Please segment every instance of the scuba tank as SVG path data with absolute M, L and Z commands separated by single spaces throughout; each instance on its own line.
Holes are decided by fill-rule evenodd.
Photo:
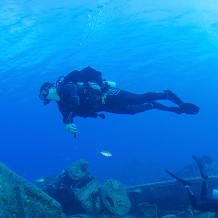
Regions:
M 103 81 L 109 85 L 109 87 L 114 88 L 116 88 L 116 82 L 108 81 Z

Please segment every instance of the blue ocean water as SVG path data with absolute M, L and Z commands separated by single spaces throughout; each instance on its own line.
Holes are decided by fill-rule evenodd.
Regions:
M 0 119 L 1 125 L 0 160 L 17 173 L 30 181 L 47 176 L 52 173 L 57 175 L 69 165 L 79 159 L 86 159 L 91 165 L 91 174 L 96 174 L 100 179 L 115 178 L 120 180 L 126 185 L 130 185 L 157 180 L 163 177 L 165 168 L 175 171 L 192 162 L 192 154 L 201 155 L 209 155 L 218 163 L 217 151 L 218 107 L 217 99 L 218 95 L 217 85 L 218 81 L 218 25 L 216 1 L 188 0 L 181 1 L 159 0 L 84 0 L 80 1 L 58 0 L 51 1 L 33 0 L 2 0 L 0 4 L 0 27 L 1 31 L 0 40 L 1 49 L 0 58 L 0 92 L 1 96 Z M 60 75 L 65 75 L 75 69 L 81 70 L 89 65 L 103 73 L 103 77 L 109 80 L 116 81 L 118 88 L 138 93 L 171 89 L 186 102 L 192 102 L 201 108 L 197 115 L 176 114 L 155 110 L 149 111 L 132 116 L 106 113 L 106 120 L 77 117 L 75 121 L 80 137 L 75 138 L 65 130 L 61 115 L 54 101 L 44 107 L 38 96 L 40 86 L 46 81 L 55 82 Z M 96 149 L 111 151 L 113 157 L 105 157 L 97 154 Z

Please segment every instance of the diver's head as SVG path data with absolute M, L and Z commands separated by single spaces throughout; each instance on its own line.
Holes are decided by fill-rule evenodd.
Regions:
M 47 82 L 45 82 L 40 88 L 40 92 L 39 97 L 42 101 L 43 99 L 43 104 L 46 105 L 49 103 L 50 103 L 50 101 L 54 100 L 59 101 L 60 99 L 60 98 L 57 93 L 57 90 L 53 83 Z

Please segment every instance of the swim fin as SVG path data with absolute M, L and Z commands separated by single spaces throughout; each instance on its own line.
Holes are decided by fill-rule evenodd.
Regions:
M 197 114 L 200 109 L 199 107 L 194 104 L 190 103 L 182 103 L 180 106 L 181 111 L 182 113 L 191 114 Z
M 205 171 L 204 165 L 205 165 L 201 157 L 199 157 L 195 155 L 192 156 L 197 163 L 199 167 L 201 175 L 203 179 L 207 180 L 208 177 Z
M 184 185 L 185 186 L 192 186 L 192 184 L 191 183 L 176 176 L 170 172 L 166 170 L 164 170 L 174 178 Z

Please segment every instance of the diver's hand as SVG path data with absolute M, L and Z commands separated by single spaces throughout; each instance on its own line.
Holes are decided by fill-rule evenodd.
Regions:
M 65 130 L 69 132 L 74 134 L 74 138 L 75 136 L 76 138 L 80 136 L 79 135 L 77 131 L 76 125 L 73 123 L 68 123 L 70 124 L 65 124 Z

